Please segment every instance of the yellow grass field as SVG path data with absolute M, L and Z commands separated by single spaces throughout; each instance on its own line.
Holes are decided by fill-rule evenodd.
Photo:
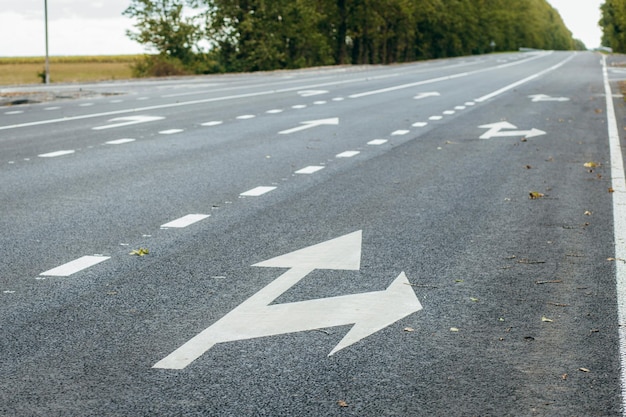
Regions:
M 132 78 L 131 64 L 141 57 L 137 55 L 125 55 L 121 56 L 50 57 L 50 75 L 52 83 L 82 82 L 127 79 Z M 38 57 L 31 58 L 0 58 L 0 86 L 28 84 L 42 84 L 42 79 L 38 74 L 44 72 L 44 58 Z

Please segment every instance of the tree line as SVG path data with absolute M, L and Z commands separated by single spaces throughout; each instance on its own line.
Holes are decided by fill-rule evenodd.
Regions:
M 127 32 L 130 38 L 151 48 L 155 53 L 137 65 L 138 69 L 153 73 L 164 70 L 204 73 L 288 69 L 337 64 L 383 64 L 502 51 L 516 50 L 521 47 L 557 50 L 585 49 L 583 43 L 574 39 L 556 10 L 545 0 L 133 0 L 124 14 L 136 20 L 135 31 Z
M 606 0 L 601 7 L 601 19 L 599 24 L 603 30 L 602 45 L 612 48 L 614 52 L 626 53 L 626 1 L 622 0 Z

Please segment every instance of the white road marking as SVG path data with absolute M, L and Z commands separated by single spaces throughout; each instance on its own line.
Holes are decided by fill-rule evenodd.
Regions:
M 430 119 L 428 120 L 437 121 L 442 120 L 443 118 L 443 116 L 432 116 L 428 118 Z
M 94 105 L 94 103 L 82 103 L 84 104 L 80 104 L 79 107 L 90 107 Z
M 139 115 L 135 116 L 131 116 L 115 118 L 109 120 L 109 122 L 119 122 L 92 128 L 92 130 L 102 130 L 121 127 L 143 123 L 151 122 L 165 119 L 164 117 L 156 116 L 152 116 Z
M 385 144 L 389 141 L 385 139 L 376 139 L 366 143 L 369 145 L 373 146 L 377 146 Z
M 3 113 L 6 115 L 15 115 L 24 113 L 24 111 L 18 110 L 20 111 L 15 110 L 17 111 L 10 111 Z
M 466 102 L 465 105 L 468 106 L 473 106 L 477 103 L 471 101 L 470 102 Z
M 446 115 L 454 115 L 456 112 L 452 110 L 446 110 L 448 111 L 444 111 L 443 114 Z
M 408 130 L 397 130 L 391 133 L 392 136 L 402 136 L 407 134 L 411 132 Z
M 257 197 L 263 195 L 276 189 L 278 187 L 272 186 L 260 186 L 240 194 L 240 196 L 246 197 L 248 196 L 253 197 Z
M 289 129 L 279 132 L 279 134 L 290 134 L 302 131 L 308 129 L 324 125 L 339 125 L 339 118 L 331 118 L 327 119 L 317 120 L 311 121 L 301 122 L 301 126 Z
M 114 99 L 116 100 L 110 100 L 110 103 L 114 104 L 119 103 L 121 103 L 125 100 L 118 99 Z
M 270 114 L 278 114 L 283 112 L 283 110 L 281 109 L 271 109 L 273 110 L 269 110 L 265 113 Z
M 140 97 L 136 99 L 139 101 L 144 101 L 149 99 L 149 97 Z
M 414 127 L 424 127 L 428 125 L 428 123 L 426 122 L 417 122 L 412 125 Z
M 223 121 L 213 121 L 209 122 L 203 123 L 200 125 L 204 126 L 209 127 L 217 126 L 223 124 Z
M 61 109 L 61 107 L 57 106 L 50 106 L 52 107 L 47 107 L 42 110 L 48 111 L 51 111 Z
M 72 154 L 76 152 L 73 150 L 62 150 L 60 151 L 52 152 L 38 155 L 39 157 L 44 158 L 51 158 Z
M 160 226 L 160 228 L 164 229 L 169 228 L 184 228 L 207 218 L 211 215 L 199 214 L 190 214 L 176 220 L 167 223 Z
M 626 258 L 626 217 L 624 213 L 626 206 L 626 176 L 622 154 L 623 149 L 620 141 L 620 137 L 608 74 L 606 59 L 606 55 L 603 55 L 602 60 L 608 123 L 608 131 L 610 152 L 612 184 L 613 213 L 615 252 L 615 266 L 618 316 L 617 326 L 619 338 L 621 370 L 622 400 L 622 409 L 626 408 L 626 263 L 622 260 Z
M 312 174 L 321 170 L 325 168 L 322 166 L 308 166 L 308 167 L 301 169 L 295 172 L 297 174 Z
M 134 140 L 136 139 L 126 138 L 122 138 L 124 139 L 119 139 L 106 142 L 105 143 L 109 145 L 119 145 L 128 143 L 136 141 Z
M 162 135 L 171 135 L 183 132 L 185 130 L 183 129 L 170 129 L 166 130 L 160 131 L 158 133 Z
M 446 81 L 468 76 L 471 73 L 467 72 L 442 77 L 406 84 L 391 87 L 355 94 L 348 96 L 351 98 L 358 98 L 372 95 L 385 93 L 400 90 L 437 82 Z
M 307 105 L 296 105 L 292 106 L 292 109 L 302 109 L 307 108 Z
M 355 156 L 359 154 L 361 152 L 357 151 L 346 151 L 336 155 L 336 158 L 350 158 Z
M 322 105 L 327 104 L 327 101 L 321 100 L 320 101 L 316 101 L 315 100 L 314 105 Z
M 336 102 L 344 101 L 345 99 L 342 97 L 338 97 L 331 99 Z
M 238 120 L 247 120 L 252 119 L 256 117 L 257 116 L 253 115 L 247 114 L 249 115 L 242 115 L 237 117 Z
M 39 275 L 41 276 L 49 276 L 66 277 L 83 270 L 110 259 L 110 257 L 106 256 L 101 256 L 84 256 L 75 260 L 62 265 L 44 272 Z
M 456 106 L 455 109 L 458 110 L 465 110 L 466 108 L 466 106 Z

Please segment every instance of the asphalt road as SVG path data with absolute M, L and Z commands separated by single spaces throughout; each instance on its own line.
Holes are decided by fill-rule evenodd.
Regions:
M 52 87 L 71 96 L 80 87 L 82 98 L 0 107 L 0 415 L 17 416 L 620 416 L 624 399 L 620 371 L 620 311 L 624 237 L 620 225 L 626 209 L 617 156 L 625 113 L 617 82 L 625 76 L 617 66 L 620 56 L 604 58 L 595 53 L 537 52 L 470 57 L 393 66 L 349 67 Z M 615 123 L 617 146 L 609 140 L 611 122 Z M 616 96 L 606 99 L 607 85 Z

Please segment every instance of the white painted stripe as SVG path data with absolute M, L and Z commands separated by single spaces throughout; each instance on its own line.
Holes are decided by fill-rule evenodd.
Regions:
M 39 157 L 46 158 L 50 158 L 62 156 L 72 154 L 76 152 L 73 150 L 61 150 L 63 151 L 49 152 L 51 153 L 42 154 L 38 155 Z
M 458 110 L 465 110 L 466 108 L 466 106 L 456 106 L 455 109 Z
M 106 256 L 84 256 L 80 258 L 44 272 L 39 275 L 42 276 L 51 276 L 66 277 L 83 270 L 110 259 L 110 257 Z
M 211 215 L 199 214 L 190 214 L 176 220 L 167 223 L 160 226 L 162 228 L 183 228 L 187 227 L 192 224 L 196 223 L 209 217 Z
M 84 104 L 80 104 L 79 107 L 90 107 L 94 105 L 94 103 L 82 103 Z
M 443 116 L 432 116 L 428 119 L 434 121 L 442 120 L 443 118 Z
M 466 102 L 465 105 L 468 106 L 473 106 L 477 103 L 471 101 L 470 102 Z
M 114 99 L 116 100 L 112 100 L 109 102 L 115 104 L 117 103 L 121 103 L 125 100 L 118 99 Z
M 9 111 L 4 113 L 6 115 L 15 115 L 24 113 L 24 111 Z
M 338 97 L 331 99 L 336 102 L 344 101 L 345 99 L 342 97 Z
M 424 127 L 428 125 L 428 123 L 426 122 L 417 122 L 412 125 L 414 127 Z
M 133 142 L 136 140 L 134 139 L 128 138 L 124 138 L 122 139 L 114 140 L 106 142 L 104 143 L 111 145 L 119 145 L 128 143 Z
M 297 174 L 312 174 L 321 170 L 325 168 L 322 166 L 308 166 L 308 167 L 301 169 L 295 172 Z
M 314 104 L 317 105 L 322 105 L 327 104 L 327 101 L 326 101 L 320 100 L 322 101 L 315 101 Z
M 408 130 L 398 130 L 391 133 L 392 136 L 402 136 L 407 134 L 411 132 Z
M 447 110 L 449 111 L 444 111 L 443 114 L 446 115 L 454 115 L 456 112 L 452 110 Z
M 528 77 L 506 86 L 502 88 L 484 96 L 477 99 L 475 101 L 480 103 L 495 97 L 505 92 L 520 86 L 528 82 L 544 75 L 559 68 L 569 61 L 574 58 L 575 54 L 571 54 L 565 59 L 561 62 L 547 69 L 537 73 Z
M 240 194 L 240 196 L 246 196 L 257 197 L 272 191 L 276 189 L 278 187 L 268 186 L 260 186 Z
M 295 105 L 291 107 L 294 109 L 303 109 L 307 107 L 307 105 Z
M 57 106 L 53 106 L 51 107 L 47 107 L 43 109 L 46 111 L 51 111 L 61 109 L 61 107 Z
M 203 123 L 200 125 L 204 126 L 209 127 L 217 126 L 223 124 L 223 121 L 211 121 L 209 122 Z
M 278 114 L 283 112 L 283 110 L 281 109 L 271 109 L 273 110 L 269 110 L 265 113 L 270 114 Z
M 350 158 L 359 154 L 361 152 L 357 151 L 347 151 L 336 155 L 336 158 Z
M 372 95 L 385 93 L 414 87 L 427 84 L 450 80 L 463 77 L 470 75 L 470 73 L 466 72 L 448 76 L 431 79 L 413 83 L 400 85 L 377 90 L 370 91 L 351 95 L 348 97 L 353 98 L 358 98 Z
M 159 134 L 166 135 L 170 135 L 180 133 L 184 131 L 184 129 L 168 129 L 170 130 L 165 130 L 158 132 Z
M 626 208 L 626 177 L 619 134 L 606 62 L 605 54 L 602 60 L 608 123 L 608 131 L 611 161 L 611 171 L 613 194 L 613 218 L 614 225 L 616 286 L 618 310 L 618 328 L 620 352 L 622 396 L 622 410 L 626 410 L 626 264 L 624 260 L 626 256 L 626 216 L 624 212 Z
M 389 141 L 385 139 L 375 139 L 377 140 L 373 140 L 367 143 L 368 145 L 377 146 L 385 144 Z
M 256 117 L 255 115 L 240 115 L 242 116 L 238 116 L 237 119 L 242 120 L 247 120 L 252 119 Z

